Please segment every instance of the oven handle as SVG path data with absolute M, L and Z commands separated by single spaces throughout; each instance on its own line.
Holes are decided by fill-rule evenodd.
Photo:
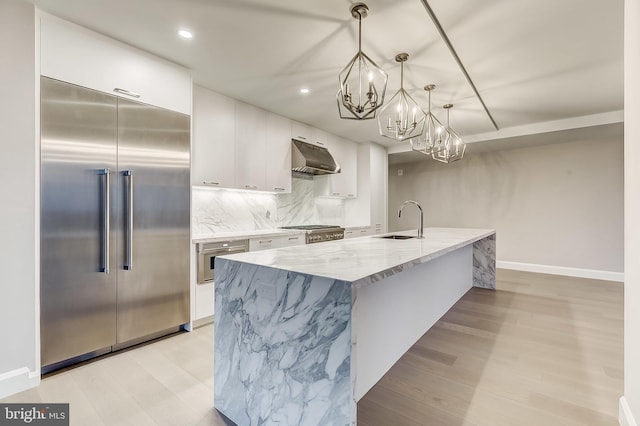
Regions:
M 233 246 L 221 248 L 204 249 L 200 249 L 198 253 L 206 255 L 206 254 L 215 253 L 220 253 L 220 255 L 234 253 L 239 253 L 248 251 L 245 245 L 241 246 Z

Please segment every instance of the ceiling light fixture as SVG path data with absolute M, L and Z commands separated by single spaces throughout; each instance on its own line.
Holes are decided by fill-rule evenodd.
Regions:
M 423 133 L 426 116 L 424 112 L 413 98 L 405 91 L 403 86 L 404 70 L 403 66 L 410 56 L 406 53 L 401 53 L 395 56 L 395 61 L 401 64 L 401 84 L 399 90 L 381 110 L 378 117 L 378 125 L 380 135 L 394 140 L 401 141 L 418 137 Z
M 178 31 L 178 34 L 181 38 L 186 39 L 191 39 L 193 38 L 193 34 L 190 31 L 182 29 Z
M 374 62 L 363 52 L 361 47 L 362 19 L 368 15 L 368 6 L 363 3 L 356 3 L 351 8 L 351 15 L 358 20 L 358 52 L 339 74 L 340 88 L 336 96 L 340 118 L 361 120 L 375 118 L 377 110 L 383 105 L 387 84 L 388 74 Z
M 424 88 L 428 93 L 428 111 L 426 114 L 425 128 L 421 137 L 411 139 L 410 143 L 413 151 L 420 152 L 427 155 L 432 155 L 443 147 L 442 143 L 445 136 L 445 128 L 442 124 L 431 112 L 431 92 L 437 87 L 433 84 L 427 84 Z
M 442 107 L 447 110 L 447 126 L 446 126 L 444 139 L 442 143 L 442 147 L 443 148 L 432 154 L 433 159 L 446 163 L 450 163 L 462 159 L 466 148 L 466 145 L 457 133 L 451 129 L 449 122 L 449 114 L 450 110 L 453 106 L 453 104 L 446 104 Z
M 300 94 L 307 94 L 311 91 L 307 88 L 301 88 L 299 91 Z

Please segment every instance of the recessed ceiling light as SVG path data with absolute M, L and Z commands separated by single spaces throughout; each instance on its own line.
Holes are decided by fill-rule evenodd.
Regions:
M 193 38 L 193 34 L 189 31 L 183 29 L 178 31 L 179 36 L 184 39 L 191 39 Z
M 310 90 L 307 88 L 302 88 L 298 91 L 302 94 L 308 94 Z

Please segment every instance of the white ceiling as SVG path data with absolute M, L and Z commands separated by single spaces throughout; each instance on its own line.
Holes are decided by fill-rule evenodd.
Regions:
M 391 146 L 397 143 L 378 136 L 376 120 L 359 121 L 338 119 L 335 97 L 338 87 L 338 74 L 357 51 L 357 22 L 350 14 L 351 0 L 42 0 L 32 0 L 41 9 L 191 68 L 194 82 L 229 96 L 359 142 L 373 141 Z M 623 110 L 623 0 L 428 0 L 493 116 L 501 129 Z M 432 95 L 435 114 L 445 120 L 441 105 L 452 102 L 451 125 L 464 137 L 495 132 L 493 126 L 436 30 L 420 0 L 367 0 L 371 14 L 363 21 L 363 51 L 389 73 L 388 100 L 399 87 L 399 66 L 394 60 L 396 53 L 407 52 L 411 56 L 405 67 L 405 87 L 425 109 L 428 98 L 422 87 L 430 82 L 439 86 Z M 195 37 L 189 41 L 179 39 L 175 34 L 180 27 L 190 29 Z M 304 96 L 297 93 L 300 87 L 308 87 L 312 92 Z

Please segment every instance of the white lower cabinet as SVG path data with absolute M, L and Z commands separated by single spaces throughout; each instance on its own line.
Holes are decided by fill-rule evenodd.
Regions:
M 352 228 L 346 228 L 344 234 L 344 238 L 346 239 L 366 236 L 375 234 L 374 233 L 373 228 L 369 227 L 356 227 Z
M 256 251 L 274 248 L 280 248 L 292 246 L 305 244 L 305 234 L 295 234 L 297 235 L 277 236 L 273 236 L 258 238 L 253 238 L 249 240 L 249 251 Z

